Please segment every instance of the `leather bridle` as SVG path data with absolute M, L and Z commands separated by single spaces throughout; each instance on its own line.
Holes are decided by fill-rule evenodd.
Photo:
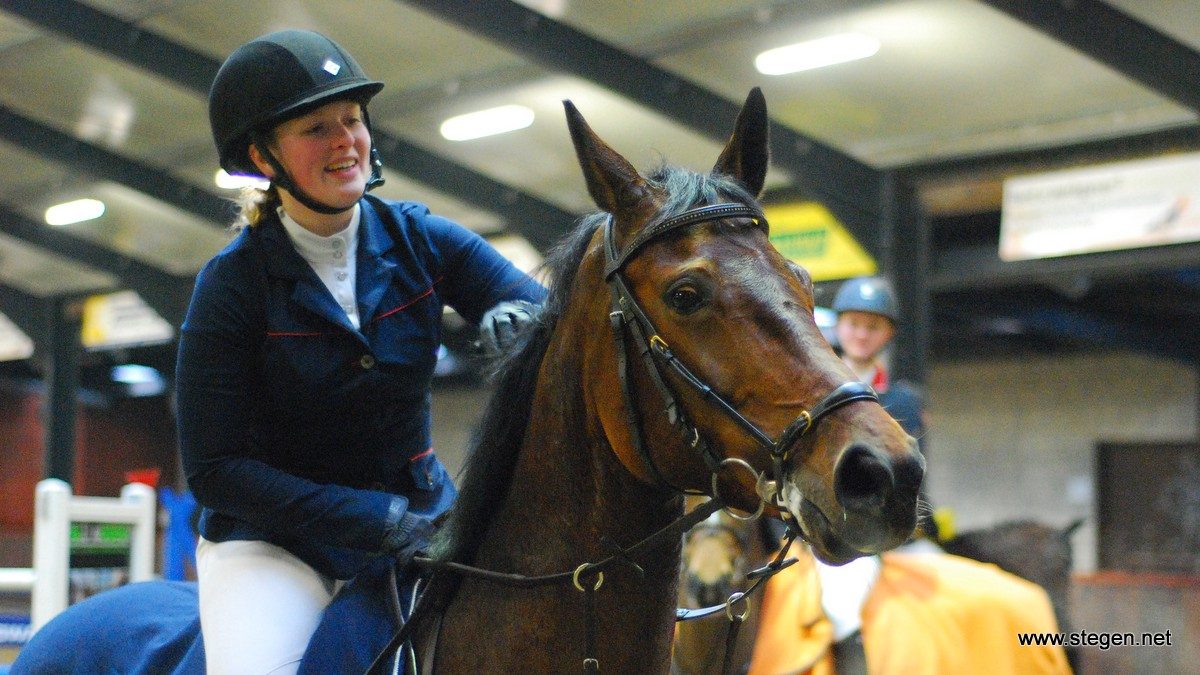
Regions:
M 588 674 L 600 671 L 596 651 L 595 592 L 602 586 L 605 570 L 624 563 L 640 571 L 634 557 L 671 538 L 677 538 L 725 505 L 717 491 L 718 473 L 727 466 L 743 467 L 754 475 L 760 502 L 755 513 L 747 517 L 728 511 L 734 518 L 753 519 L 761 515 L 767 502 L 778 504 L 778 490 L 795 443 L 832 411 L 851 402 L 863 400 L 879 401 L 873 389 L 854 380 L 840 385 L 790 423 L 778 439 L 774 439 L 702 380 L 677 358 L 630 291 L 621 270 L 646 244 L 668 233 L 687 226 L 729 218 L 749 218 L 766 233 L 768 224 L 760 209 L 737 203 L 723 203 L 695 208 L 643 228 L 620 252 L 616 245 L 612 217 L 605 223 L 605 278 L 613 294 L 610 321 L 615 333 L 620 384 L 635 449 L 660 484 L 676 493 L 699 492 L 675 486 L 663 476 L 642 439 L 638 410 L 633 400 L 626 349 L 626 335 L 634 337 L 650 377 L 662 395 L 668 420 L 680 433 L 686 445 L 697 451 L 712 474 L 712 498 L 628 548 L 612 546 L 614 553 L 600 561 L 580 564 L 575 570 L 537 576 L 497 572 L 459 563 L 416 556 L 412 562 L 425 570 L 442 571 L 505 585 L 525 588 L 570 583 L 585 595 L 585 656 L 582 669 Z M 772 456 L 771 480 L 741 458 L 725 457 L 716 452 L 684 414 L 659 365 L 667 366 L 744 430 Z M 748 607 L 748 596 L 775 574 L 796 561 L 784 557 L 800 532 L 790 526 L 785 544 L 771 563 L 746 575 L 755 582 L 744 592 L 735 593 L 726 603 L 707 608 L 676 610 L 677 621 L 701 618 L 724 610 L 732 623 L 726 644 L 731 644 L 748 610 L 735 614 L 735 606 Z M 380 672 L 390 655 L 407 640 L 425 605 L 421 602 L 368 669 L 368 674 Z M 726 671 L 731 667 L 727 648 Z
M 732 218 L 746 218 L 765 233 L 769 231 L 767 221 L 760 209 L 739 203 L 720 203 L 697 207 L 645 227 L 620 251 L 616 245 L 613 216 L 606 221 L 604 236 L 605 278 L 610 287 L 612 298 L 610 321 L 615 334 L 620 385 L 634 448 L 657 482 L 676 492 L 697 492 L 673 485 L 659 469 L 642 438 L 641 426 L 631 387 L 626 342 L 626 334 L 633 337 L 651 379 L 662 396 L 668 421 L 680 434 L 686 445 L 699 453 L 712 475 L 712 496 L 717 499 L 717 474 L 728 465 L 742 467 L 754 474 L 760 501 L 756 517 L 768 502 L 778 505 L 779 488 L 784 478 L 784 469 L 798 440 L 813 429 L 823 417 L 848 403 L 865 400 L 878 402 L 878 397 L 869 386 L 857 381 L 848 381 L 837 387 L 809 409 L 801 411 L 776 440 L 741 413 L 729 401 L 696 375 L 675 355 L 631 292 L 622 271 L 625 266 L 644 246 L 668 233 L 697 224 Z M 742 459 L 726 457 L 715 451 L 685 414 L 663 373 L 664 365 L 675 372 L 683 382 L 698 392 L 753 438 L 757 444 L 769 452 L 772 460 L 771 481 Z

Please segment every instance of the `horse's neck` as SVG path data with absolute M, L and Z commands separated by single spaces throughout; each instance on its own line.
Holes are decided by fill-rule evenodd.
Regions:
M 610 363 L 596 356 L 595 344 L 609 345 L 608 294 L 604 288 L 582 291 L 561 320 L 543 357 L 526 435 L 514 472 L 503 519 L 499 519 L 490 535 L 520 549 L 534 531 L 559 544 L 554 556 L 543 543 L 537 546 L 537 561 L 527 561 L 545 568 L 547 558 L 558 558 L 549 564 L 594 562 L 598 555 L 606 556 L 613 551 L 601 541 L 606 538 L 625 547 L 641 539 L 679 515 L 681 503 L 659 489 L 639 482 L 618 460 L 599 421 L 590 390 L 596 387 L 593 370 L 607 372 L 617 367 L 615 355 Z
M 540 416 L 539 433 L 527 439 L 517 466 L 506 504 L 494 523 L 484 546 L 502 558 L 515 559 L 527 551 L 519 565 L 526 570 L 554 572 L 566 565 L 574 566 L 608 556 L 613 550 L 604 540 L 628 547 L 669 522 L 676 515 L 677 507 L 668 496 L 639 483 L 613 459 L 611 452 L 602 442 L 582 434 L 554 408 L 535 413 L 535 425 Z
M 586 563 L 596 563 L 614 554 L 615 546 L 630 547 L 683 513 L 680 501 L 637 481 L 616 459 L 583 408 L 580 382 L 561 382 L 551 374 L 579 372 L 578 350 L 552 349 L 547 352 L 526 435 L 504 504 L 492 519 L 474 562 L 483 568 L 531 576 L 569 572 Z M 493 672 L 568 672 L 581 670 L 586 646 L 586 596 L 569 582 L 528 589 L 466 579 L 451 609 L 443 635 L 448 643 L 476 640 L 482 624 L 497 647 L 485 656 L 451 653 L 439 647 L 439 664 L 452 663 L 446 672 L 463 672 L 479 666 Z M 594 592 L 596 654 L 602 669 L 612 672 L 665 672 L 668 665 L 680 550 L 679 537 L 669 537 L 634 560 L 645 572 L 641 577 L 632 565 L 620 563 L 607 567 L 601 587 Z

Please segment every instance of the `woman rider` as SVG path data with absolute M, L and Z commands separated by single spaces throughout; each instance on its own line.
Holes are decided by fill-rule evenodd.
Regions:
M 197 556 L 201 617 L 209 673 L 294 673 L 320 617 L 342 583 L 382 559 L 406 562 L 422 546 L 455 497 L 455 488 L 431 447 L 430 390 L 444 305 L 495 334 L 499 323 L 528 320 L 530 304 L 542 301 L 544 289 L 510 264 L 477 235 L 413 202 L 384 200 L 365 193 L 383 181 L 366 106 L 384 85 L 368 78 L 353 57 L 332 40 L 312 31 L 285 30 L 256 38 L 233 51 L 219 71 L 209 92 L 210 121 L 222 168 L 230 173 L 264 176 L 271 184 L 243 204 L 241 233 L 200 271 L 181 334 L 177 370 L 179 437 L 188 483 L 202 508 Z

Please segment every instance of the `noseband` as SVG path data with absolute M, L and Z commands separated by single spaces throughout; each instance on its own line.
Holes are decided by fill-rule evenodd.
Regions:
M 717 497 L 717 475 L 721 469 L 732 464 L 748 469 L 755 475 L 760 498 L 759 513 L 765 503 L 775 499 L 784 476 L 784 467 L 797 441 L 813 429 L 822 418 L 843 405 L 860 400 L 878 401 L 877 395 L 868 385 L 855 381 L 844 382 L 809 409 L 802 411 L 776 440 L 740 413 L 725 397 L 715 391 L 676 357 L 631 292 L 622 273 L 625 264 L 650 242 L 672 231 L 697 224 L 730 218 L 747 218 L 766 233 L 768 229 L 767 221 L 760 209 L 737 203 L 722 203 L 694 208 L 644 228 L 621 251 L 617 248 L 612 216 L 605 225 L 605 277 L 612 294 L 611 322 L 616 343 L 619 379 L 635 449 L 659 483 L 677 492 L 695 492 L 674 485 L 662 475 L 643 440 L 629 380 L 629 366 L 626 350 L 626 331 L 633 336 L 650 377 L 662 395 L 668 420 L 679 432 L 687 446 L 698 452 L 713 476 L 713 496 Z M 687 384 L 712 403 L 771 454 L 773 484 L 763 482 L 763 475 L 743 460 L 724 456 L 713 449 L 688 419 L 662 373 L 662 365 L 669 366 Z

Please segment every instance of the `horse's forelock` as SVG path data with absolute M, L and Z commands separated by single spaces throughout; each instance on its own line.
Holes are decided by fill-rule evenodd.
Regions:
M 742 184 L 732 177 L 718 174 L 704 174 L 664 164 L 652 172 L 647 178 L 667 196 L 660 210 L 659 217 L 665 218 L 677 215 L 696 206 L 727 202 L 734 202 L 757 206 L 757 200 Z

